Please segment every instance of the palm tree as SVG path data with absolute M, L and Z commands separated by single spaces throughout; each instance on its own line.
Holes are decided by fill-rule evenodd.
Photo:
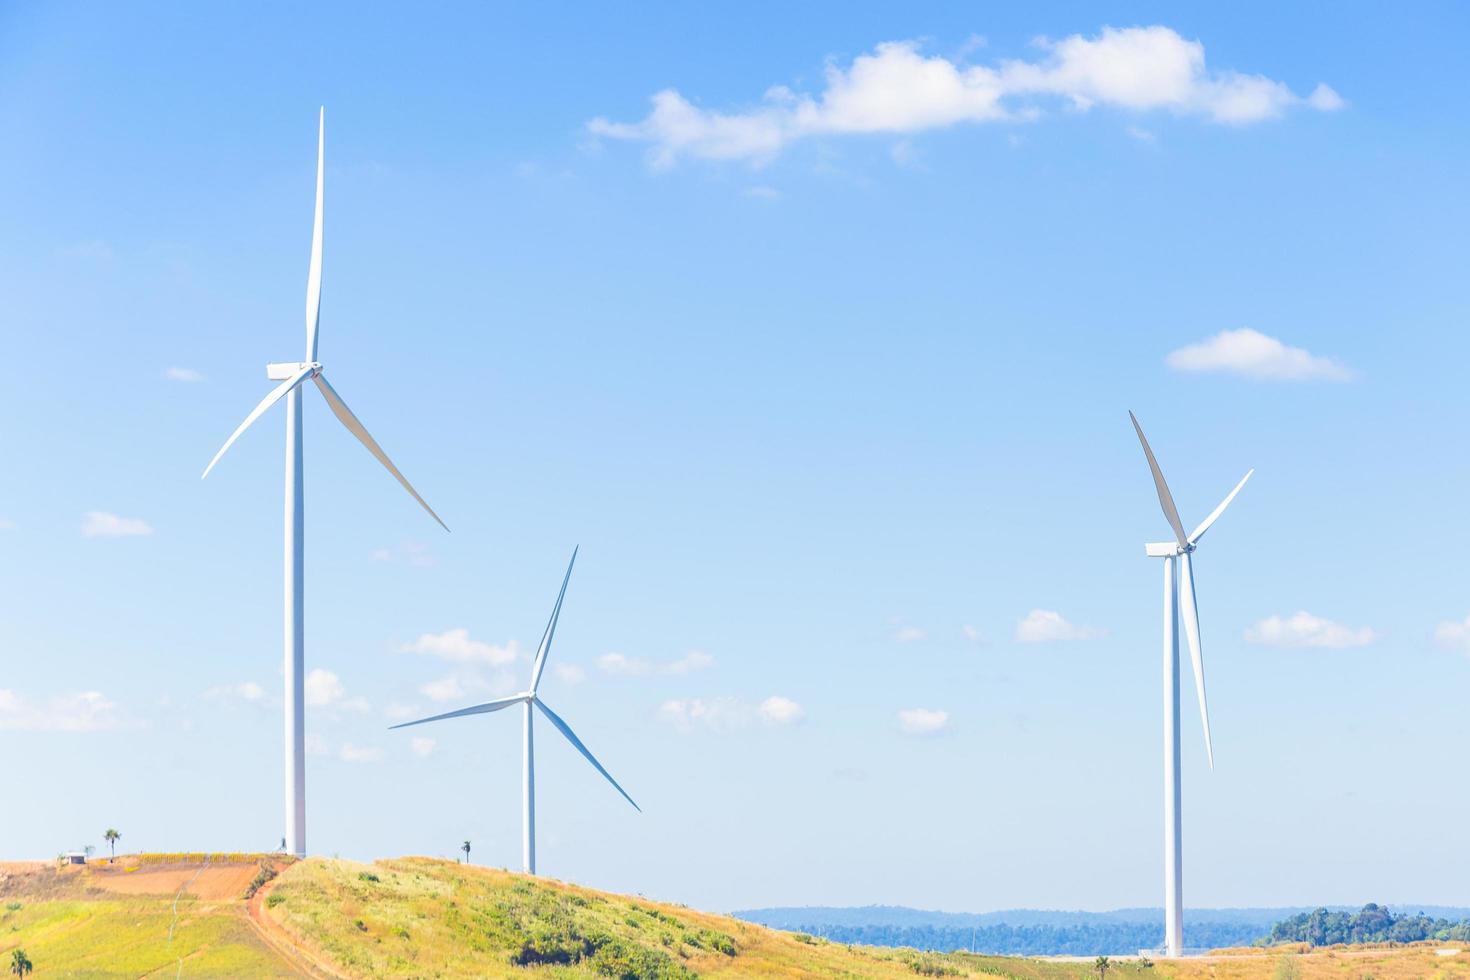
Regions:
M 467 840 L 462 843 L 460 850 L 464 851 L 465 857 L 465 863 L 468 863 L 471 851 L 471 842 Z
M 115 847 L 116 841 L 120 839 L 120 834 L 116 829 L 108 828 L 104 834 L 104 840 L 109 843 L 110 851 L 110 860 L 115 860 Z
M 1111 968 L 1112 964 L 1107 956 L 1098 956 L 1094 965 L 1094 970 L 1098 975 L 1100 980 L 1105 980 L 1107 972 Z
M 19 949 L 13 950 L 10 972 L 19 977 L 24 977 L 33 971 L 33 964 L 27 956 L 23 949 Z

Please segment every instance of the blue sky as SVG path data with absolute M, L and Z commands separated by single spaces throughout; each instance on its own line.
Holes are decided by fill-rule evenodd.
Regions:
M 300 357 L 317 106 L 327 105 L 327 219 L 321 354 L 334 384 L 452 529 L 445 536 L 310 396 L 307 479 L 310 848 L 355 857 L 452 852 L 467 837 L 479 862 L 515 864 L 519 851 L 519 732 L 506 714 L 390 734 L 390 723 L 520 688 L 571 547 L 581 547 L 544 693 L 645 809 L 637 815 L 546 727 L 539 742 L 540 869 L 548 875 L 720 909 L 767 904 L 899 903 L 956 909 L 1157 905 L 1160 891 L 1159 567 L 1141 547 L 1168 534 L 1125 411 L 1138 412 L 1191 527 L 1253 466 L 1258 473 L 1201 549 L 1197 563 L 1217 770 L 1207 771 L 1195 707 L 1185 704 L 1185 895 L 1190 906 L 1380 901 L 1462 903 L 1470 859 L 1452 847 L 1470 804 L 1463 768 L 1470 669 L 1464 514 L 1467 209 L 1463 7 L 1092 5 L 744 5 L 605 10 L 551 4 L 366 12 L 341 6 L 9 5 L 0 12 L 0 279 L 9 370 L 1 390 L 0 743 L 17 800 L 4 809 L 8 856 L 49 856 L 118 826 L 129 849 L 267 848 L 281 837 L 280 658 L 281 412 L 250 431 L 204 484 L 201 469 L 266 387 L 264 363 Z

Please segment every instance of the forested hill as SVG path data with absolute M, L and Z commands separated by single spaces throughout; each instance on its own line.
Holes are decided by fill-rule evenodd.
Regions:
M 942 951 L 965 950 L 1009 954 L 1121 955 L 1161 946 L 1163 939 L 1162 909 L 1125 909 L 1103 912 L 1012 910 L 984 913 L 950 913 L 884 906 L 852 908 L 816 907 L 772 908 L 734 912 L 735 916 L 771 927 L 816 935 L 840 943 L 907 947 Z M 1277 923 L 1316 913 L 1304 907 L 1186 910 L 1186 943 L 1193 948 L 1216 948 L 1251 945 L 1269 934 Z M 1470 916 L 1470 909 L 1434 909 L 1413 906 L 1452 919 Z
M 1318 946 L 1346 943 L 1415 942 L 1427 940 L 1450 941 L 1470 941 L 1470 918 L 1463 914 L 1466 910 L 1445 910 L 1462 914 L 1451 917 L 1433 917 L 1423 912 L 1397 914 L 1387 907 L 1370 903 L 1356 913 L 1322 908 L 1292 916 L 1275 924 L 1266 939 L 1266 943 L 1303 942 Z

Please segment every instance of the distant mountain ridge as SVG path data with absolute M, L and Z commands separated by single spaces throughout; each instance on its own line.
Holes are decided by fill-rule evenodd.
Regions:
M 952 913 L 895 906 L 829 907 L 816 906 L 755 909 L 732 912 L 733 916 L 770 927 L 813 935 L 839 943 L 905 947 L 942 951 L 964 950 L 1015 955 L 1120 955 L 1161 946 L 1163 939 L 1163 912 L 1161 908 L 1129 908 L 1101 912 L 1017 909 L 980 913 Z M 1315 906 L 1185 910 L 1185 936 L 1189 947 L 1216 948 L 1248 945 L 1267 935 L 1278 922 L 1315 912 Z M 1394 905 L 1384 907 L 1396 913 L 1422 914 L 1438 919 L 1462 920 L 1470 917 L 1470 907 Z M 1329 906 L 1328 911 L 1355 912 L 1355 906 Z

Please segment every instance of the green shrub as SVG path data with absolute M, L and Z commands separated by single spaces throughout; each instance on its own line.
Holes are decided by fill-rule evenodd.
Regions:
M 266 896 L 265 901 L 266 908 L 273 908 L 285 901 L 285 897 L 278 894 L 273 894 Z
M 379 876 L 371 872 L 360 872 L 358 876 L 359 880 L 370 883 L 379 883 L 380 880 Z
M 262 864 L 257 874 L 252 880 L 243 897 L 248 900 L 267 882 L 277 876 L 276 871 L 270 865 Z

